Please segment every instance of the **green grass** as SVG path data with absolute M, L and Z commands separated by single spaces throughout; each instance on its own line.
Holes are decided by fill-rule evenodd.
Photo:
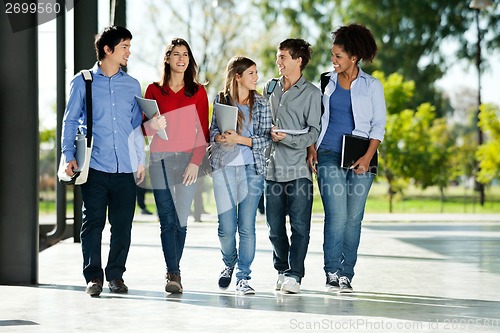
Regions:
M 446 191 L 445 196 L 445 202 L 441 203 L 438 189 L 433 187 L 423 190 L 413 186 L 405 191 L 404 197 L 396 196 L 393 205 L 393 213 L 411 213 L 415 214 L 422 213 L 479 213 L 500 214 L 500 186 L 491 186 L 486 188 L 486 202 L 484 206 L 480 206 L 478 202 L 478 194 L 470 189 L 465 189 L 459 186 L 449 187 Z M 389 204 L 387 192 L 387 185 L 383 183 L 375 183 L 370 192 L 366 207 L 366 213 L 389 213 Z M 39 206 L 40 214 L 50 214 L 55 213 L 55 194 L 52 192 L 41 192 L 40 195 L 41 200 Z M 205 210 L 210 213 L 216 214 L 215 202 L 211 185 L 211 180 L 206 180 L 209 190 L 204 193 L 204 200 Z M 313 213 L 320 214 L 323 212 L 323 208 L 316 181 L 315 183 L 315 193 L 313 205 Z M 149 210 L 155 212 L 156 210 L 154 200 L 152 193 L 146 193 L 146 203 Z M 72 196 L 72 192 L 68 190 L 67 208 L 68 214 L 72 214 L 73 207 Z

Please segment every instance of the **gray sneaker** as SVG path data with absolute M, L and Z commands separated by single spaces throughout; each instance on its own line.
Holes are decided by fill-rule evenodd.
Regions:
M 100 295 L 103 289 L 103 284 L 101 280 L 97 278 L 95 278 L 88 282 L 87 286 L 86 287 L 86 293 L 92 297 L 96 297 Z
M 340 291 L 338 292 L 343 293 L 352 293 L 353 291 L 353 289 L 351 285 L 350 280 L 348 277 L 343 276 L 339 278 Z
M 339 278 L 337 274 L 338 273 L 334 273 L 328 272 L 326 275 L 326 285 L 325 285 L 328 291 L 338 291 L 340 287 L 339 282 Z
M 236 287 L 236 293 L 239 295 L 248 295 L 255 294 L 255 290 L 248 284 L 248 280 L 243 279 L 239 281 L 238 280 Z

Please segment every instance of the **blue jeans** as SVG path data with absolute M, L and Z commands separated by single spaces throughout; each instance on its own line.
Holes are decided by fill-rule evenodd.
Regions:
M 264 185 L 264 180 L 263 176 L 256 173 L 255 165 L 244 165 L 240 166 L 227 166 L 220 169 L 216 169 L 212 174 L 214 187 L 214 193 L 218 214 L 219 225 L 218 226 L 218 233 L 223 261 L 226 266 L 233 267 L 237 264 L 237 269 L 236 276 L 238 281 L 242 279 L 250 280 L 251 271 L 250 267 L 255 257 L 256 239 L 255 225 L 256 221 L 256 213 L 260 198 L 262 194 Z M 239 241 L 238 251 L 236 245 L 236 233 L 238 231 Z
M 300 283 L 305 274 L 304 262 L 307 252 L 310 236 L 311 213 L 312 209 L 313 193 L 313 189 L 312 182 L 306 178 L 301 178 L 287 182 L 282 182 L 266 181 L 265 193 L 266 203 L 266 213 L 267 223 L 269 230 L 269 237 L 273 247 L 273 256 L 274 268 L 280 273 L 293 277 Z M 290 244 L 286 229 L 286 215 L 289 214 L 291 229 Z
M 191 153 L 167 153 L 163 154 L 163 159 L 157 161 L 153 160 L 150 165 L 149 170 L 150 178 L 158 214 L 160 221 L 160 235 L 167 273 L 180 274 L 180 264 L 185 242 L 187 230 L 187 221 L 196 188 L 196 183 L 188 186 L 182 184 L 184 172 L 191 159 Z
M 340 276 L 345 276 L 352 280 L 354 273 L 354 267 L 356 263 L 361 231 L 361 224 L 364 214 L 366 200 L 374 178 L 373 173 L 367 173 L 360 175 L 355 174 L 353 170 L 344 169 L 340 167 L 341 154 L 321 148 L 318 151 L 318 184 L 325 212 L 324 235 L 323 249 L 324 253 L 324 272 L 336 273 Z
M 126 269 L 125 266 L 130 246 L 132 224 L 135 207 L 136 184 L 132 173 L 108 173 L 90 169 L 87 182 L 81 186 L 83 206 L 82 208 L 83 218 L 80 235 L 83 258 L 83 274 L 87 283 L 93 279 L 98 278 L 104 281 L 104 273 L 107 281 L 121 279 Z M 106 267 L 103 273 L 101 261 L 101 246 L 102 234 L 106 221 L 106 211 L 111 228 L 110 248 Z

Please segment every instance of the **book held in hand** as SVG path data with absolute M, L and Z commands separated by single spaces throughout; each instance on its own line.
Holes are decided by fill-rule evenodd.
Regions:
M 307 128 L 297 130 L 293 129 L 286 129 L 274 128 L 272 131 L 276 133 L 284 133 L 288 134 L 295 135 L 305 134 L 309 132 L 309 127 L 305 127 Z
M 237 126 L 238 107 L 230 105 L 222 104 L 215 102 L 214 105 L 214 111 L 216 116 L 217 124 L 220 133 L 223 133 L 229 130 L 236 130 Z
M 350 135 L 343 135 L 342 147 L 341 166 L 343 168 L 349 168 L 361 157 L 367 152 L 370 143 L 370 139 L 358 136 Z M 369 168 L 368 172 L 375 174 L 377 174 L 378 164 L 378 155 L 376 151 L 370 162 Z
M 142 112 L 146 115 L 148 119 L 152 119 L 154 116 L 159 117 L 160 115 L 159 109 L 156 100 L 148 99 L 143 98 L 138 96 L 135 96 L 135 97 Z M 163 129 L 157 131 L 158 136 L 164 140 L 168 140 L 167 132 Z

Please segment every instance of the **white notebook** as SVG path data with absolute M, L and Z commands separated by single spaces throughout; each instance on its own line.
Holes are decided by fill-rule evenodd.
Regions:
M 160 115 L 159 109 L 156 100 L 148 99 L 143 98 L 138 96 L 135 96 L 136 99 L 141 110 L 148 118 L 148 119 L 152 119 L 155 116 L 159 117 Z M 168 140 L 167 132 L 163 129 L 157 131 L 158 136 L 164 140 Z
M 214 111 L 216 116 L 217 124 L 220 133 L 223 133 L 229 130 L 236 130 L 237 124 L 238 108 L 234 106 L 222 104 L 215 102 L 214 105 Z

